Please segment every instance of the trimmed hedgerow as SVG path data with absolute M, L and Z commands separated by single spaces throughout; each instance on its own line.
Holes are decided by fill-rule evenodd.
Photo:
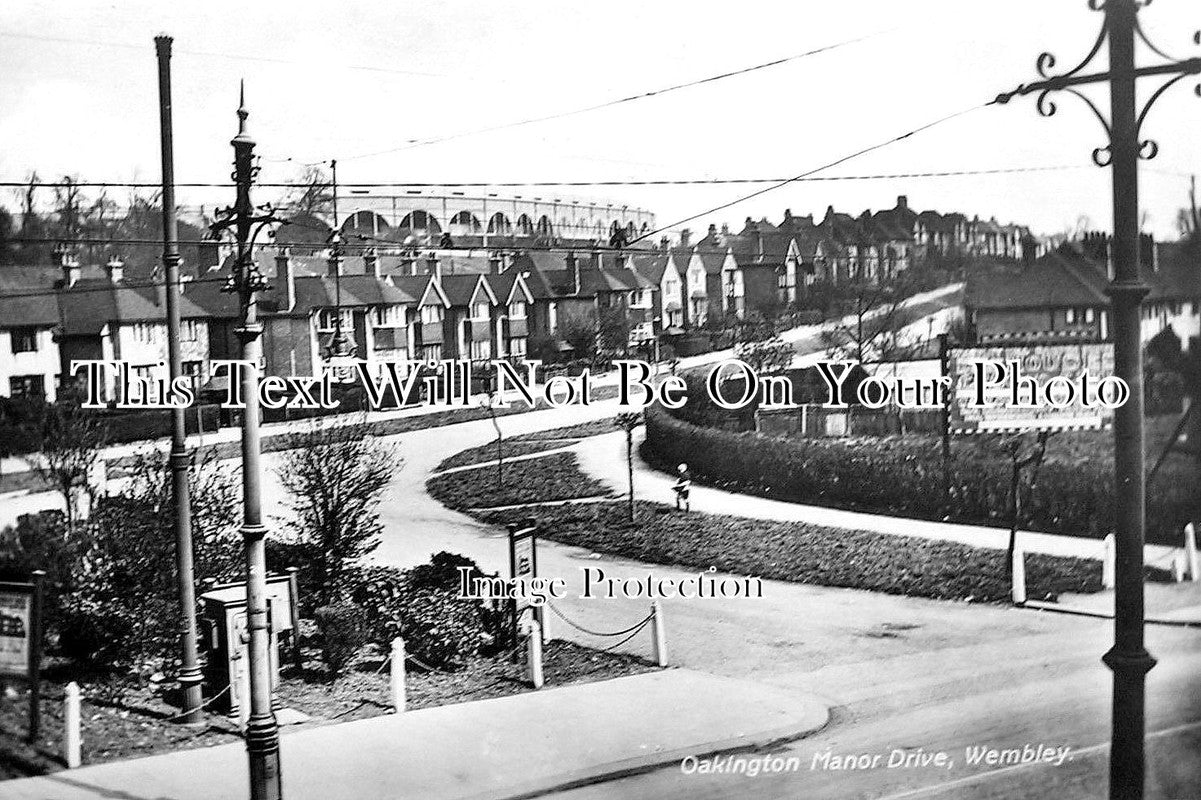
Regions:
M 953 542 L 702 513 L 681 513 L 665 505 L 638 502 L 635 524 L 628 523 L 623 506 L 609 503 L 520 509 L 476 513 L 480 520 L 494 524 L 513 522 L 535 513 L 543 538 L 646 562 L 673 564 L 773 579 L 937 599 L 989 602 L 1008 601 L 1011 591 L 1004 550 L 980 548 Z M 1047 599 L 1069 592 L 1095 592 L 1100 589 L 1101 565 L 1096 561 L 1031 554 L 1027 558 L 1027 585 L 1030 598 Z
M 952 520 L 971 524 L 1004 525 L 1007 520 L 1008 461 L 1000 452 L 991 454 L 981 447 L 955 447 L 949 467 L 950 491 L 946 492 L 938 438 L 784 439 L 696 426 L 654 408 L 647 410 L 647 436 L 641 452 L 649 463 L 666 470 L 687 462 L 696 481 L 730 490 L 795 502 L 929 520 Z M 1069 463 L 1050 459 L 1040 468 L 1038 490 L 1025 510 L 1024 529 L 1098 539 L 1112 530 L 1114 517 L 1112 461 L 1106 458 L 1078 458 Z M 1183 524 L 1201 516 L 1201 497 L 1193 481 L 1168 481 L 1161 478 L 1149 495 L 1147 541 L 1177 544 Z

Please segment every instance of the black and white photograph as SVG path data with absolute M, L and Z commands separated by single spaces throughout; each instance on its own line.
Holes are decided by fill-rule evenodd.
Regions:
M 1201 800 L 1201 6 L 1192 0 L 431 1 L 6 0 L 0 7 L 0 800 Z

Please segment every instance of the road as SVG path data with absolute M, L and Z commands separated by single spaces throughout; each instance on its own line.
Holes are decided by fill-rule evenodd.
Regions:
M 1095 747 L 1108 739 L 1109 673 L 1098 660 L 1109 646 L 1110 626 L 1106 621 L 991 606 L 926 600 L 768 581 L 760 598 L 736 600 L 677 600 L 664 603 L 669 653 L 674 665 L 765 682 L 785 692 L 808 692 L 826 698 L 835 709 L 833 725 L 815 737 L 781 748 L 780 753 L 801 757 L 803 773 L 756 776 L 682 775 L 678 769 L 666 769 L 564 794 L 565 798 L 882 797 L 930 785 L 947 785 L 952 797 L 1012 796 L 990 784 L 961 783 L 983 771 L 962 765 L 962 749 L 972 745 L 1015 746 L 1047 744 L 1088 750 L 1058 769 L 1032 767 L 998 774 L 1004 787 L 1019 779 L 1028 783 L 1027 797 L 1045 796 L 1041 788 L 1053 781 L 1067 798 L 1103 794 L 1106 755 Z M 507 571 L 505 534 L 442 507 L 424 493 L 425 477 L 445 455 L 491 440 L 491 423 L 482 421 L 393 437 L 407 463 L 392 482 L 384 508 L 385 538 L 375 557 L 383 562 L 410 566 L 443 549 L 474 557 L 485 569 Z M 1196 756 L 1201 707 L 1201 631 L 1156 627 L 1150 631 L 1150 647 L 1160 661 L 1149 680 L 1149 726 L 1152 731 L 1192 726 L 1152 740 L 1152 753 L 1175 755 L 1156 767 L 1155 778 L 1167 787 L 1154 797 L 1189 798 L 1166 775 L 1171 768 L 1194 780 L 1201 777 Z M 643 617 L 649 605 L 643 600 L 579 600 L 580 566 L 600 567 L 611 577 L 682 577 L 689 571 L 600 556 L 582 549 L 543 542 L 539 549 L 540 574 L 565 578 L 569 596 L 556 606 L 585 628 L 603 632 L 622 630 Z M 813 756 L 826 751 L 887 754 L 893 747 L 947 748 L 960 760 L 952 770 L 809 771 Z M 613 403 L 587 409 L 571 408 L 502 419 L 506 436 L 612 414 Z M 548 618 L 551 635 L 603 647 L 614 641 L 584 635 L 551 613 Z M 649 637 L 642 633 L 620 649 L 649 656 Z M 279 498 L 272 478 L 267 497 Z
M 671 664 L 763 682 L 785 692 L 809 692 L 826 698 L 834 709 L 833 724 L 816 736 L 778 748 L 779 754 L 798 756 L 802 769 L 795 773 L 743 775 L 685 775 L 672 767 L 562 794 L 568 798 L 893 798 L 934 795 L 903 793 L 941 785 L 944 797 L 1095 797 L 1103 793 L 1108 716 L 1110 676 L 1099 660 L 1109 645 L 1111 624 L 1097 619 L 766 581 L 760 598 L 722 600 L 669 600 L 663 604 Z M 505 534 L 443 507 L 424 492 L 425 478 L 445 456 L 493 439 L 492 425 L 487 420 L 390 436 L 405 462 L 390 484 L 382 509 L 384 531 L 377 562 L 412 566 L 442 549 L 476 558 L 484 569 L 508 572 Z M 1148 722 L 1151 738 L 1153 798 L 1197 798 L 1201 779 L 1198 758 L 1201 748 L 1201 631 L 1178 628 L 1149 629 L 1149 646 L 1161 663 L 1149 676 Z M 597 567 L 611 577 L 641 576 L 684 577 L 690 571 L 601 556 L 582 549 L 543 542 L 539 550 L 540 574 L 564 577 L 569 589 L 557 608 L 585 628 L 605 633 L 622 629 L 646 616 L 648 601 L 579 599 L 580 566 Z M 810 770 L 814 754 L 888 754 L 893 748 L 947 749 L 954 767 L 847 771 Z M 965 746 L 1071 746 L 1078 756 L 1059 767 L 1025 767 L 987 774 L 962 762 Z M 509 436 L 612 415 L 614 402 L 504 417 L 499 424 Z M 288 517 L 276 472 L 281 455 L 265 456 L 264 510 L 277 526 Z M 550 635 L 604 647 L 615 641 L 586 635 L 550 613 Z M 624 651 L 650 655 L 646 632 L 620 647 Z

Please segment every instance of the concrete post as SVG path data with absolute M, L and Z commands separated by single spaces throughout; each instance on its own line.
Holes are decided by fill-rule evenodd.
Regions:
M 1178 552 L 1173 555 L 1172 566 L 1172 571 L 1173 581 L 1179 583 L 1184 582 L 1186 571 L 1185 556 L 1183 552 Z
M 1014 605 L 1022 605 L 1027 601 L 1024 553 L 1020 545 L 1015 548 L 1013 553 L 1012 576 L 1012 597 Z
M 1116 579 L 1116 552 L 1115 537 L 1113 533 L 1105 535 L 1104 544 L 1104 550 L 1102 570 L 1102 586 L 1106 589 L 1110 589 L 1114 588 Z
M 1201 556 L 1198 552 L 1197 542 L 1194 524 L 1190 522 L 1185 526 L 1184 533 L 1184 550 L 1187 563 L 1190 580 L 1194 582 L 1201 582 Z
M 405 683 L 406 682 L 405 663 L 406 656 L 404 643 L 402 638 L 398 637 L 392 640 L 391 647 L 390 682 L 390 689 L 391 703 L 394 713 L 404 713 L 406 704 Z
M 668 663 L 668 656 L 665 639 L 663 616 L 660 602 L 655 600 L 652 604 L 652 617 L 653 653 L 658 667 L 666 667 Z
M 544 684 L 542 657 L 542 639 L 540 626 L 536 620 L 531 620 L 527 642 L 528 666 L 529 679 L 535 689 L 540 689 Z
M 68 683 L 65 690 L 64 713 L 64 754 L 64 759 L 68 768 L 73 769 L 81 766 L 81 698 L 80 689 L 77 683 L 73 681 Z

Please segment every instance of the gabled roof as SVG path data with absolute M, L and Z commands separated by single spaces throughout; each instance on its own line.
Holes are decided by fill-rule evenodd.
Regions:
M 442 289 L 451 306 L 465 306 L 470 305 L 481 282 L 487 283 L 482 274 L 467 274 L 451 275 L 443 274 L 440 280 Z M 486 290 L 495 303 L 495 297 L 490 288 Z
M 652 282 L 657 285 L 661 282 L 671 260 L 670 254 L 662 252 L 632 254 L 629 262 L 634 270 Z
M 1066 245 L 1038 259 L 1024 268 L 1017 269 L 995 266 L 990 270 L 969 273 L 965 295 L 965 305 L 977 309 L 1057 308 L 1079 306 L 1092 307 L 1109 306 L 1109 299 L 1105 293 L 1106 280 L 1106 264 L 1085 257 L 1073 245 Z

